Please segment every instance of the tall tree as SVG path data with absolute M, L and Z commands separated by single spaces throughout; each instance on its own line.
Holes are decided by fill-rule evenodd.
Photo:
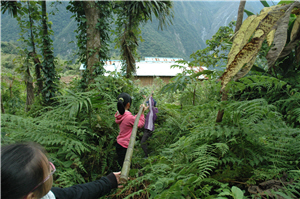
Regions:
M 86 65 L 86 69 L 82 77 L 81 84 L 81 88 L 86 89 L 88 85 L 94 82 L 95 77 L 104 74 L 104 61 L 108 59 L 108 41 L 110 40 L 108 32 L 109 32 L 110 28 L 112 14 L 112 10 L 111 6 L 112 2 L 108 1 L 71 1 L 67 7 L 67 9 L 73 13 L 78 27 L 76 31 L 77 44 L 79 48 L 79 52 L 78 53 L 80 62 Z
M 44 59 L 42 65 L 42 69 L 44 76 L 44 83 L 42 93 L 44 101 L 47 104 L 51 104 L 53 101 L 53 97 L 55 97 L 57 90 L 57 84 L 54 82 L 57 80 L 55 67 L 54 62 L 54 58 L 53 53 L 51 49 L 52 43 L 48 30 L 48 20 L 46 8 L 46 1 L 41 1 L 42 11 L 42 26 L 43 34 L 42 38 L 43 44 L 43 55 Z
M 100 10 L 97 6 L 95 1 L 84 1 L 83 3 L 83 7 L 85 14 L 87 22 L 86 23 L 86 33 L 87 37 L 86 48 L 87 48 L 86 55 L 86 71 L 89 75 L 88 82 L 88 84 L 92 83 L 94 79 L 93 76 L 93 72 L 95 68 L 99 65 L 100 59 L 99 53 L 101 49 L 100 29 L 97 28 L 96 29 L 100 14 Z
M 29 61 L 29 56 L 26 60 L 26 64 L 25 62 L 26 68 L 25 77 L 26 87 L 26 91 L 27 95 L 26 100 L 26 106 L 25 111 L 29 111 L 34 101 L 34 94 L 33 79 L 30 72 Z
M 123 1 L 116 4 L 116 12 L 118 16 L 117 25 L 118 32 L 119 36 L 116 40 L 120 48 L 121 52 L 121 57 L 123 61 L 123 69 L 125 69 L 127 78 L 129 78 L 135 70 L 135 60 L 137 56 L 136 51 L 138 44 L 138 39 L 137 39 L 141 32 L 139 28 L 140 24 L 145 23 L 149 20 L 153 20 L 152 19 L 153 14 L 159 21 L 159 28 L 163 29 L 163 28 L 170 24 L 172 24 L 173 14 L 172 8 L 173 4 L 171 1 L 159 1 L 156 0 L 152 1 Z
M 35 37 L 33 25 L 34 24 L 32 15 L 34 14 L 32 11 L 32 6 L 31 4 L 35 5 L 33 6 L 40 5 L 35 2 L 31 2 L 27 1 L 28 8 L 28 12 L 30 28 L 30 38 L 32 50 L 28 55 L 32 57 L 34 62 L 35 68 L 35 73 L 37 81 L 37 94 L 38 96 L 41 92 L 43 88 L 43 82 L 41 74 L 41 69 L 42 67 L 40 61 L 36 52 Z M 37 14 L 35 14 L 35 15 L 39 21 L 40 17 L 38 14 Z

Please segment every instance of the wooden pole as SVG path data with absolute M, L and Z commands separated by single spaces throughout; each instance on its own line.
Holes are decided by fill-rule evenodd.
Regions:
M 134 146 L 136 138 L 136 136 L 139 120 L 143 110 L 143 106 L 140 108 L 135 120 L 132 131 L 129 143 L 125 157 L 123 164 L 123 166 L 121 171 L 120 182 L 122 184 L 126 184 L 128 180 L 128 177 L 130 169 L 131 162 Z M 152 94 L 148 96 L 143 103 L 144 104 L 147 102 Z

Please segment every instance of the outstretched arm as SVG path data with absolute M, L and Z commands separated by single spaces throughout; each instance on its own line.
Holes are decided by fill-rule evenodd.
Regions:
M 120 177 L 120 173 L 112 173 L 107 176 L 95 181 L 83 184 L 80 184 L 72 186 L 67 188 L 62 188 L 54 187 L 50 190 L 55 194 L 56 199 L 96 199 L 109 193 L 113 188 L 117 188 L 118 184 L 118 180 Z

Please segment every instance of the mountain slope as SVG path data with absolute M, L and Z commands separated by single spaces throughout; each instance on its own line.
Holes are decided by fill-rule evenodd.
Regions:
M 158 29 L 158 23 L 156 19 L 153 19 L 153 22 L 148 22 L 141 27 L 143 42 L 139 42 L 138 53 L 143 57 L 151 56 L 170 57 L 180 57 L 188 59 L 190 54 L 205 47 L 205 41 L 210 38 L 220 27 L 226 25 L 231 21 L 236 19 L 239 1 L 174 1 L 174 13 L 175 17 L 172 25 L 162 31 Z M 52 28 L 54 32 L 53 40 L 54 54 L 70 60 L 74 59 L 73 52 L 77 50 L 76 41 L 74 30 L 76 30 L 77 25 L 72 17 L 72 13 L 66 10 L 67 1 L 62 1 L 61 4 L 55 3 L 47 3 L 47 8 L 49 12 L 54 11 L 55 15 L 49 15 L 49 19 L 53 22 Z M 1 14 L 1 41 L 15 41 L 19 38 L 18 33 L 19 29 L 16 20 L 7 14 Z M 245 8 L 257 14 L 263 7 L 259 1 L 247 1 Z M 111 43 L 112 54 L 118 57 L 118 50 L 113 49 L 115 44 Z

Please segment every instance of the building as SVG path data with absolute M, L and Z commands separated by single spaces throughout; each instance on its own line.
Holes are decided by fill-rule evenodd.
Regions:
M 184 69 L 188 67 L 187 65 L 179 64 L 175 62 L 179 60 L 184 60 L 181 58 L 175 58 L 155 57 L 145 57 L 145 60 L 143 61 L 136 62 L 136 74 L 135 72 L 134 77 L 136 80 L 140 80 L 140 82 L 142 86 L 151 85 L 153 84 L 155 78 L 158 77 L 162 79 L 165 83 L 169 83 L 170 79 L 174 77 L 179 73 L 182 73 Z M 104 67 L 106 71 L 105 75 L 107 76 L 113 72 L 120 72 L 121 74 L 122 62 L 119 60 L 108 60 L 107 62 L 106 60 Z M 208 69 L 205 67 L 200 67 L 196 66 L 192 68 L 195 72 L 199 72 Z M 170 67 L 173 65 L 178 65 L 183 66 L 183 68 L 175 67 Z M 197 78 L 201 79 L 208 79 L 204 76 L 202 75 Z M 80 68 L 84 70 L 86 68 L 82 65 Z

